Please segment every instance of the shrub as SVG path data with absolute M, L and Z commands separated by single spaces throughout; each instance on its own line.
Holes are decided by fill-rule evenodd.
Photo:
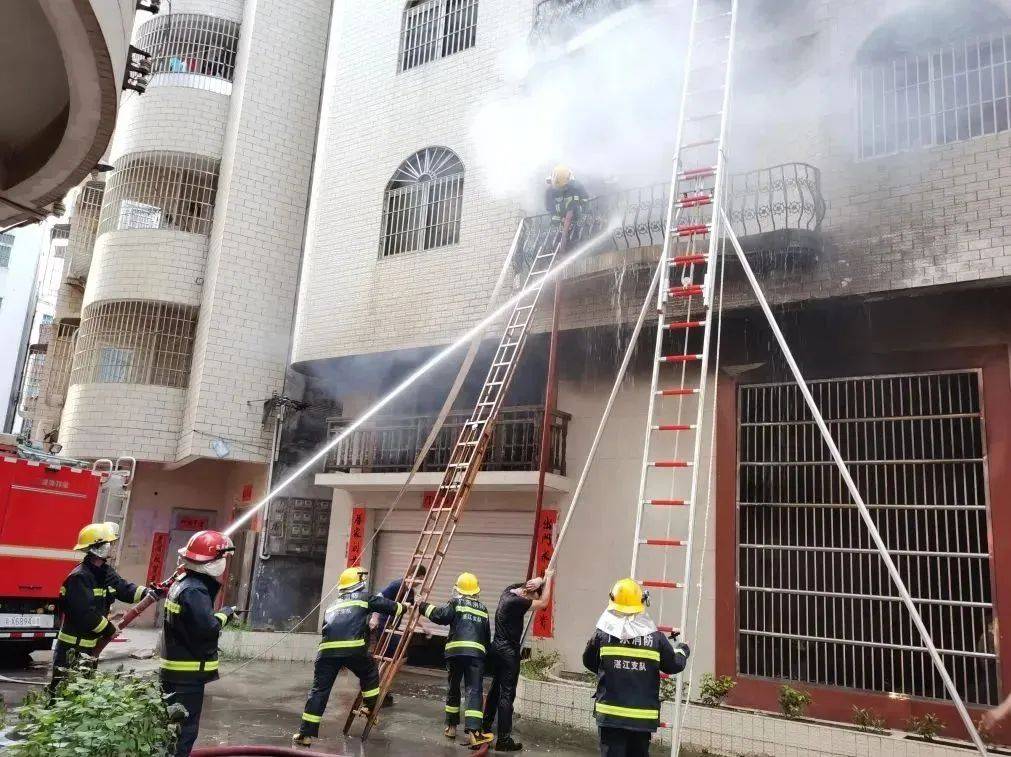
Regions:
M 113 672 L 93 671 L 83 664 L 71 671 L 58 696 L 50 704 L 45 695 L 30 697 L 16 711 L 18 718 L 15 729 L 22 739 L 8 748 L 13 757 L 124 757 L 131 755 L 167 756 L 172 753 L 176 735 L 176 726 L 172 725 L 157 677 L 118 670 Z
M 810 694 L 799 690 L 794 689 L 787 685 L 781 687 L 778 700 L 782 712 L 789 718 L 798 718 L 803 716 L 813 700 Z
M 543 652 L 534 652 L 531 657 L 521 662 L 521 674 L 525 677 L 536 680 L 545 680 L 547 672 L 559 662 L 560 658 L 559 653 L 555 652 L 541 653 Z
M 660 688 L 659 692 L 661 701 L 674 701 L 676 694 L 676 676 L 662 676 L 660 682 Z
M 704 673 L 701 678 L 699 689 L 699 698 L 702 704 L 713 706 L 719 706 L 737 684 L 730 676 L 724 676 L 716 677 L 709 673 Z
M 881 733 L 885 731 L 885 720 L 877 716 L 874 711 L 867 709 L 853 706 L 853 722 L 863 731 L 875 733 Z
M 928 713 L 920 717 L 911 717 L 907 722 L 907 729 L 928 741 L 932 741 L 940 732 L 944 730 L 944 724 L 937 716 L 932 713 Z

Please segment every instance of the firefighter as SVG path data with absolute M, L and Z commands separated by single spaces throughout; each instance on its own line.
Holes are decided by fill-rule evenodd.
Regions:
M 111 562 L 107 562 L 107 575 L 106 580 L 107 596 L 107 613 L 111 613 L 111 609 L 115 601 L 131 604 L 135 604 L 148 593 L 152 593 L 156 599 L 165 596 L 164 591 L 154 586 L 146 587 L 131 583 L 120 576 Z M 107 527 L 115 540 L 119 540 L 120 530 L 119 525 L 113 522 L 106 522 L 102 525 Z M 120 616 L 113 616 L 114 620 Z
M 596 721 L 598 725 L 601 757 L 648 757 L 650 738 L 659 726 L 660 702 L 659 695 L 660 673 L 675 675 L 684 669 L 690 653 L 689 647 L 683 643 L 672 645 L 657 628 L 645 609 L 649 599 L 641 586 L 630 577 L 616 582 L 611 591 L 609 604 L 598 620 L 595 632 L 588 642 L 583 654 L 583 665 L 597 675 L 598 682 L 594 696 Z
M 460 719 L 461 691 L 461 680 L 466 690 L 464 721 L 469 746 L 474 747 L 491 742 L 493 735 L 483 730 L 482 685 L 485 658 L 490 641 L 490 626 L 487 608 L 479 600 L 480 589 L 477 577 L 467 571 L 458 576 L 455 586 L 455 596 L 441 607 L 423 602 L 418 609 L 433 623 L 450 626 L 444 653 L 447 661 L 449 690 L 447 696 L 445 737 L 455 740 Z
M 110 566 L 108 560 L 113 545 L 119 534 L 106 523 L 92 523 L 80 531 L 74 550 L 85 552 L 83 560 L 66 578 L 60 590 L 60 607 L 62 622 L 54 648 L 53 673 L 49 688 L 50 695 L 56 694 L 66 675 L 66 671 L 79 656 L 91 666 L 97 665 L 97 659 L 92 653 L 101 638 L 113 637 L 119 630 L 108 615 L 111 604 L 110 595 L 127 602 L 137 602 L 148 592 L 156 592 L 123 580 Z
M 548 570 L 543 578 L 538 577 L 506 587 L 501 596 L 495 614 L 495 632 L 487 659 L 488 667 L 492 673 L 492 681 L 484 707 L 483 731 L 490 732 L 497 715 L 498 725 L 495 750 L 501 752 L 521 751 L 522 744 L 514 741 L 511 736 L 513 715 L 513 707 L 519 675 L 525 614 L 529 611 L 536 612 L 547 607 L 551 600 L 554 570 Z
M 572 231 L 584 213 L 588 195 L 582 184 L 574 179 L 572 172 L 567 166 L 557 165 L 546 179 L 545 200 L 545 210 L 552 215 L 552 225 L 556 230 L 556 234 L 564 228 L 568 236 L 566 241 L 571 241 L 573 237 Z M 557 244 L 558 236 L 552 236 L 553 243 Z
M 166 598 L 160 648 L 160 675 L 162 688 L 169 702 L 182 705 L 186 710 L 186 716 L 181 726 L 175 753 L 176 757 L 187 757 L 197 739 L 206 683 L 218 679 L 218 644 L 221 631 L 235 616 L 235 607 L 224 607 L 215 612 L 214 604 L 226 566 L 227 557 L 234 552 L 234 545 L 228 536 L 214 530 L 204 530 L 193 535 L 185 546 L 178 551 L 180 562 L 185 571 L 182 577 L 173 584 Z
M 395 602 L 380 595 L 369 595 L 365 588 L 367 572 L 358 567 L 344 569 L 339 579 L 337 601 L 324 614 L 323 638 L 315 661 L 313 682 L 301 720 L 299 731 L 291 738 L 295 745 L 307 746 L 318 736 L 320 723 L 333 686 L 341 669 L 346 667 L 358 678 L 363 699 L 364 715 L 368 715 L 375 706 L 380 691 L 378 670 L 375 661 L 369 651 L 369 619 L 373 612 L 397 618 L 411 604 Z

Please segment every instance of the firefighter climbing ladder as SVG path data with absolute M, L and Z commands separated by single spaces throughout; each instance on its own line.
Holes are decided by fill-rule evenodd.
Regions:
M 442 481 L 421 531 L 397 599 L 401 602 L 413 586 L 416 602 L 427 600 L 469 497 L 476 476 L 482 465 L 495 422 L 519 362 L 543 286 L 543 280 L 564 248 L 565 235 L 551 229 L 530 232 L 536 235 L 530 247 L 537 251 L 523 285 L 529 291 L 515 303 L 495 352 L 477 402 L 454 447 Z M 419 617 L 416 606 L 398 623 L 389 623 L 378 640 L 376 654 L 380 672 L 379 702 L 383 702 L 404 659 Z M 375 724 L 378 711 L 364 715 L 361 708 L 362 698 L 360 693 L 345 722 L 344 733 L 348 733 L 357 715 L 367 717 L 361 739 L 366 740 Z M 425 577 L 418 577 L 418 569 L 423 566 L 427 570 Z M 391 653 L 395 636 L 400 638 Z
M 730 100 L 730 87 L 738 0 L 693 0 L 688 47 L 664 244 L 661 259 L 662 278 L 657 293 L 657 329 L 641 475 L 636 503 L 636 521 L 630 574 L 658 597 L 658 626 L 666 632 L 687 627 L 692 559 L 692 537 L 699 483 L 707 373 L 710 349 L 716 263 L 723 227 L 719 220 L 726 172 L 724 147 Z M 683 701 L 683 679 L 677 676 L 672 754 L 678 754 Z M 680 607 L 678 625 L 663 623 L 668 604 Z M 673 513 L 682 507 L 686 510 L 681 533 L 672 533 Z M 671 564 L 682 567 L 673 577 L 667 571 Z

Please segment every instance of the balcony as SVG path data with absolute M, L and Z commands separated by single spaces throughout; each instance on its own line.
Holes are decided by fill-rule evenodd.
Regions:
M 821 227 L 826 208 L 821 189 L 820 169 L 804 163 L 790 163 L 729 176 L 724 206 L 746 254 L 756 260 L 755 266 L 760 271 L 766 267 L 768 261 L 788 256 L 798 259 L 812 258 L 821 248 Z M 610 236 L 598 242 L 591 254 L 602 254 L 662 246 L 665 231 L 670 185 L 663 183 L 598 196 L 588 202 L 586 212 L 574 228 L 574 242 L 591 239 L 606 229 L 611 218 L 620 217 L 620 223 Z M 530 261 L 552 220 L 545 214 L 528 218 L 519 260 Z
M 325 462 L 325 473 L 317 477 L 317 483 L 342 488 L 380 490 L 399 487 L 404 482 L 433 426 L 436 415 L 383 417 L 355 431 L 330 451 Z M 544 414 L 543 406 L 514 406 L 501 410 L 475 487 L 493 490 L 525 490 L 536 485 L 540 459 L 540 444 Z M 437 486 L 448 463 L 454 446 L 471 413 L 455 413 L 448 416 L 413 483 L 417 490 L 433 489 Z M 565 457 L 569 414 L 555 410 L 551 415 L 550 443 L 546 486 L 557 491 L 567 491 Z M 330 418 L 328 422 L 328 437 L 333 438 L 353 421 L 348 418 Z

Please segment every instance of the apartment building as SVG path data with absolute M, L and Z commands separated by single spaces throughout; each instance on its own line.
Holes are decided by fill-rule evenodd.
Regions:
M 274 434 L 273 396 L 282 390 L 292 320 L 331 3 L 326 0 L 172 0 L 155 15 L 140 13 L 132 38 L 150 70 L 123 97 L 115 133 L 102 165 L 87 178 L 74 201 L 67 257 L 49 345 L 34 438 L 61 443 L 65 455 L 136 468 L 119 560 L 122 573 L 135 581 L 162 575 L 175 564 L 175 551 L 195 530 L 222 527 L 265 492 Z M 228 590 L 235 592 L 251 569 L 256 540 L 248 533 L 236 534 L 240 555 Z
M 544 411 L 550 307 L 544 307 L 435 591 L 443 597 L 460 569 L 476 571 L 490 604 L 506 584 L 524 578 L 535 525 L 541 423 L 552 424 L 543 501 L 549 524 L 564 516 L 661 245 L 675 126 L 632 131 L 676 101 L 685 9 L 669 3 L 472 0 L 382 1 L 356 6 L 330 44 L 342 52 L 327 80 L 288 391 L 304 403 L 284 426 L 279 465 L 287 470 L 485 314 L 492 289 L 517 231 L 521 252 L 547 220 L 536 198 L 551 164 L 567 161 L 596 196 L 580 238 L 606 233 L 561 281 L 556 408 Z M 914 597 L 962 694 L 974 709 L 991 705 L 1009 690 L 1001 659 L 1011 652 L 996 630 L 1008 592 L 1007 516 L 1010 275 L 1004 210 L 1011 192 L 1008 69 L 1009 3 L 799 1 L 749 3 L 742 9 L 728 167 L 728 213 Z M 716 388 L 713 485 L 702 487 L 700 507 L 710 515 L 696 568 L 704 576 L 699 627 L 690 629 L 697 675 L 709 671 L 736 677 L 733 703 L 771 709 L 784 681 L 814 692 L 814 716 L 850 721 L 853 705 L 871 707 L 894 725 L 931 710 L 960 730 L 940 684 L 820 441 L 739 269 L 731 260 L 725 268 L 721 364 L 707 380 Z M 321 559 L 325 591 L 350 559 L 370 566 L 376 586 L 402 573 L 462 418 L 453 414 L 397 510 L 386 515 L 453 381 L 458 363 L 441 368 L 334 449 L 304 489 L 275 501 L 265 552 L 275 564 L 254 599 L 259 624 L 279 626 L 317 602 Z M 646 331 L 560 556 L 552 622 L 538 626 L 539 646 L 557 649 L 573 672 L 612 582 L 629 571 L 648 399 L 652 336 Z M 469 414 L 492 353 L 483 348 L 454 409 Z M 650 610 L 670 623 L 680 602 L 660 594 Z M 663 513 L 655 525 L 684 531 L 683 515 Z M 590 101 L 591 125 L 563 107 Z M 501 126 L 489 150 L 488 124 Z

